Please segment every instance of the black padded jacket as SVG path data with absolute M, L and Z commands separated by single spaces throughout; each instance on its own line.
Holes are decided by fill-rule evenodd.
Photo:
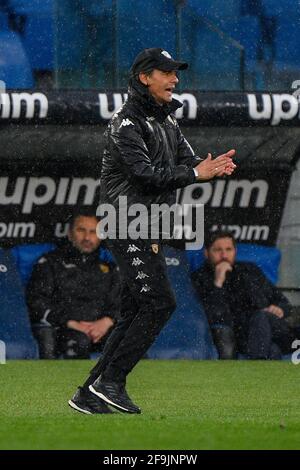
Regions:
M 120 285 L 119 275 L 116 265 L 109 261 L 101 260 L 101 248 L 90 254 L 82 254 L 69 243 L 64 246 L 42 256 L 34 267 L 32 275 L 27 288 L 27 302 L 32 323 L 40 323 L 55 326 L 65 326 L 68 320 L 76 320 L 93 321 L 109 315 L 114 321 L 118 319 L 120 307 L 119 293 Z
M 227 273 L 225 282 L 222 288 L 214 286 L 214 270 L 209 262 L 205 262 L 203 266 L 192 274 L 192 279 L 196 290 L 205 310 L 208 320 L 211 325 L 218 323 L 218 318 L 233 318 L 234 324 L 241 327 L 247 325 L 252 314 L 257 311 L 265 308 L 272 304 L 280 307 L 283 311 L 285 317 L 289 316 L 291 312 L 291 306 L 289 302 L 276 286 L 267 278 L 259 267 L 252 263 L 248 262 L 235 262 L 232 272 Z
M 182 103 L 174 99 L 170 104 L 159 106 L 149 93 L 147 87 L 136 80 L 132 79 L 127 100 L 119 111 L 112 118 L 105 133 L 106 143 L 102 164 L 100 197 L 101 203 L 110 203 L 118 210 L 118 196 L 127 196 L 127 205 L 138 203 L 143 204 L 148 208 L 153 204 L 166 204 L 171 205 L 176 202 L 176 189 L 194 183 L 196 180 L 193 168 L 202 160 L 194 154 L 191 147 L 183 135 L 173 114 L 177 108 L 181 107 Z

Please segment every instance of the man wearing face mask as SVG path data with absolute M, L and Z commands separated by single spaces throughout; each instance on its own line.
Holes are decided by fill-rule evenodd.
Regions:
M 205 242 L 205 253 L 206 261 L 203 266 L 192 274 L 193 282 L 208 319 L 214 341 L 218 351 L 220 359 L 235 359 L 237 352 L 243 353 L 250 359 L 280 359 L 283 353 L 289 353 L 294 336 L 285 320 L 291 313 L 291 306 L 283 294 L 268 280 L 260 269 L 254 263 L 236 262 L 236 245 L 233 235 L 229 232 L 219 231 L 208 235 Z

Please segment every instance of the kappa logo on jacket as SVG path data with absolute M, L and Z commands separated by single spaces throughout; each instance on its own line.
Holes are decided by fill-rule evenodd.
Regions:
M 134 124 L 130 119 L 126 118 L 127 119 L 123 119 L 121 124 L 120 127 L 121 128 L 123 126 L 130 126 L 130 125 L 134 126 Z
M 170 123 L 174 126 L 176 126 L 176 123 L 172 117 L 173 116 L 168 115 L 168 117 L 167 118 Z

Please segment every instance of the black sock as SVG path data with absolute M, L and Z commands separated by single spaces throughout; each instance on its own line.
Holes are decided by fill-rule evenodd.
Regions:
M 92 385 L 99 376 L 98 374 L 92 373 L 91 374 L 85 382 L 82 387 L 85 390 L 89 390 L 89 385 Z

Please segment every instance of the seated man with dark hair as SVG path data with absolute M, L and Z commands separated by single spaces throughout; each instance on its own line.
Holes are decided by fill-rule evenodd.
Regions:
M 34 333 L 39 343 L 41 358 L 52 358 L 62 353 L 64 358 L 77 359 L 88 358 L 91 350 L 101 347 L 119 314 L 119 277 L 117 267 L 108 258 L 107 251 L 100 246 L 101 241 L 97 236 L 96 229 L 98 221 L 94 212 L 83 209 L 72 217 L 68 234 L 69 243 L 41 257 L 35 266 L 27 290 L 27 301 Z M 57 340 L 57 350 L 53 351 L 53 332 Z
M 237 352 L 245 354 L 250 359 L 280 359 L 284 353 L 290 352 L 294 337 L 285 319 L 291 313 L 291 305 L 281 292 L 270 282 L 256 265 L 248 262 L 236 262 L 236 244 L 232 233 L 219 231 L 211 233 L 205 242 L 205 253 L 206 261 L 203 266 L 192 274 L 193 283 L 205 310 L 211 329 L 214 341 L 219 353 L 220 359 L 234 359 Z

